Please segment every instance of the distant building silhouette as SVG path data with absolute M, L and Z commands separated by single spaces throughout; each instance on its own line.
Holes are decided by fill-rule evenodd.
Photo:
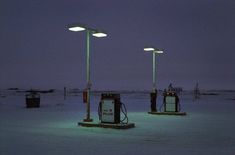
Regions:
M 194 100 L 200 99 L 200 95 L 199 84 L 197 82 L 196 85 L 193 91 Z
M 183 90 L 183 88 L 181 87 L 173 87 L 171 82 L 168 87 L 168 91 L 177 93 L 179 95 Z

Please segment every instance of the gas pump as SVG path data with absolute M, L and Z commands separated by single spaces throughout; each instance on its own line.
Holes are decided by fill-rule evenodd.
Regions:
M 171 92 L 166 92 L 162 95 L 164 96 L 163 102 L 164 108 L 164 112 L 179 112 L 180 110 L 179 98 L 177 94 L 174 92 L 169 91 Z
M 100 122 L 97 123 L 93 122 L 78 122 L 78 125 L 86 127 L 100 127 L 104 128 L 123 129 L 127 129 L 135 127 L 135 124 L 133 123 L 129 123 L 129 121 L 127 115 L 127 111 L 125 105 L 121 102 L 120 95 L 121 94 L 113 93 L 102 93 L 98 108 L 98 113 Z
M 99 118 L 102 124 L 103 123 L 116 124 L 123 123 L 127 124 L 128 122 L 127 112 L 126 109 L 125 105 L 121 102 L 120 98 L 120 94 L 108 93 L 104 93 L 102 94 L 101 95 L 101 100 L 99 104 L 98 110 Z M 124 117 L 125 118 L 121 119 L 121 112 L 123 113 Z

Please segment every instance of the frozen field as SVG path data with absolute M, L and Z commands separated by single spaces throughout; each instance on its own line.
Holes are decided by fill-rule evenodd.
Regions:
M 219 92 L 219 95 L 209 95 L 201 96 L 201 99 L 194 102 L 191 94 L 185 93 L 180 96 L 182 111 L 187 112 L 187 116 L 159 116 L 146 114 L 150 110 L 149 95 L 144 93 L 130 93 L 121 94 L 121 99 L 126 105 L 128 111 L 129 121 L 136 124 L 136 128 L 125 130 L 108 129 L 98 128 L 88 128 L 77 126 L 77 122 L 82 121 L 85 115 L 85 106 L 82 102 L 82 98 L 81 94 L 67 96 L 66 100 L 63 99 L 62 93 L 44 94 L 41 95 L 41 107 L 37 109 L 25 109 L 25 99 L 24 94 L 16 93 L 8 93 L 3 97 L 0 98 L 0 155 L 49 155 L 54 154 L 58 155 L 67 154 L 91 155 L 95 154 L 108 155 L 114 154 L 121 155 L 133 155 L 137 154 L 150 155 L 168 154 L 205 155 L 235 155 L 235 99 L 235 92 Z M 101 94 L 93 94 L 91 106 L 92 111 L 91 115 L 94 120 L 98 122 L 97 107 Z M 162 104 L 162 96 L 158 96 L 158 105 Z

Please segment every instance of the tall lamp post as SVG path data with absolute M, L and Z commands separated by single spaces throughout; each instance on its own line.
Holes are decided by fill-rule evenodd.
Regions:
M 145 46 L 144 51 L 148 51 L 153 53 L 153 63 L 152 67 L 153 71 L 153 84 L 152 93 L 150 94 L 151 98 L 151 110 L 152 112 L 156 112 L 157 111 L 156 102 L 157 95 L 156 82 L 156 54 L 162 54 L 163 52 L 163 50 L 160 50 L 156 48 L 152 47 L 146 47 Z
M 106 37 L 107 35 L 107 34 L 96 29 L 90 28 L 85 25 L 79 23 L 76 23 L 68 25 L 68 30 L 71 31 L 75 32 L 86 31 L 86 81 L 87 79 L 86 91 L 87 93 L 85 94 L 87 106 L 87 111 L 86 118 L 82 121 L 86 122 L 90 122 L 94 121 L 90 118 L 90 93 L 91 87 L 90 70 L 90 35 L 100 38 L 101 37 Z

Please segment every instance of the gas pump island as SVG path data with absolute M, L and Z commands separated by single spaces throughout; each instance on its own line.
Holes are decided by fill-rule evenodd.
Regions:
M 87 112 L 86 117 L 83 121 L 84 122 L 79 122 L 78 125 L 90 127 L 100 127 L 115 128 L 122 129 L 131 128 L 135 126 L 133 123 L 128 123 L 126 112 L 123 111 L 123 105 L 120 101 L 120 94 L 113 94 L 109 93 L 103 94 L 101 96 L 101 101 L 99 107 L 99 116 L 101 120 L 101 122 L 97 123 L 93 123 L 93 119 L 91 118 L 90 117 L 90 92 L 91 88 L 90 69 L 90 37 L 91 35 L 95 37 L 102 38 L 107 36 L 107 34 L 97 29 L 91 28 L 83 24 L 79 23 L 72 23 L 74 24 L 69 24 L 67 27 L 69 31 L 75 32 L 86 31 L 86 73 L 87 86 L 86 88 L 83 95 L 87 108 Z M 126 122 L 124 124 L 124 120 L 120 120 L 120 109 L 124 114 Z
M 152 52 L 152 63 L 153 81 L 153 85 L 152 92 L 150 93 L 151 111 L 152 112 L 148 112 L 149 114 L 166 115 L 186 115 L 186 113 L 184 112 L 180 112 L 180 107 L 179 98 L 176 92 L 171 90 L 168 90 L 168 92 L 164 92 L 163 96 L 164 96 L 162 107 L 164 104 L 164 112 L 158 111 L 157 106 L 157 95 L 158 93 L 156 87 L 156 57 L 158 54 L 162 54 L 164 53 L 163 50 L 150 46 L 144 48 L 144 51 L 148 52 Z M 161 108 L 160 109 L 161 111 Z
M 180 116 L 186 115 L 186 112 L 181 112 L 181 107 L 179 98 L 176 92 L 171 90 L 166 91 L 166 89 L 163 93 L 163 102 L 159 110 L 160 111 L 157 111 L 156 106 L 156 96 L 151 95 L 151 112 L 147 112 L 150 114 L 161 115 L 182 115 Z M 153 107 L 155 107 L 155 109 L 152 108 Z M 163 112 L 162 110 L 163 107 Z
M 98 110 L 99 122 L 79 122 L 78 125 L 86 127 L 101 127 L 106 128 L 123 129 L 127 129 L 135 127 L 135 124 L 133 123 L 129 123 L 126 109 L 125 105 L 121 102 L 120 95 L 121 94 L 113 93 L 102 93 L 101 95 L 101 99 L 99 103 Z

